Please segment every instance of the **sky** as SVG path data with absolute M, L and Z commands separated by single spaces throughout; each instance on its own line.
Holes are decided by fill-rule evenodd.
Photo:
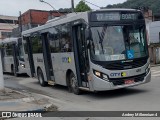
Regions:
M 19 12 L 20 10 L 22 14 L 23 13 L 28 10 L 30 9 L 47 10 L 52 10 L 52 8 L 48 5 L 44 3 L 39 2 L 39 0 L 0 0 L 0 15 L 17 16 L 19 16 Z M 53 6 L 54 6 L 55 9 L 64 8 L 70 8 L 71 6 L 71 0 L 43 0 L 49 3 Z M 122 3 L 126 1 L 127 0 L 87 0 L 87 1 L 97 5 L 103 7 L 107 6 L 109 4 L 113 4 Z M 93 9 L 98 9 L 98 8 L 90 4 L 87 4 Z M 75 7 L 79 2 L 80 0 L 74 0 Z

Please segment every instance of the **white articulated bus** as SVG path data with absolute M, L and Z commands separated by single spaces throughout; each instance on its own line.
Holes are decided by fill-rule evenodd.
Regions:
M 33 77 L 37 77 L 42 87 L 48 84 L 54 85 L 57 84 L 68 86 L 69 90 L 75 93 L 75 94 L 79 94 L 81 90 L 96 91 L 100 91 L 116 89 L 138 85 L 149 82 L 151 80 L 151 76 L 149 59 L 147 41 L 145 21 L 143 15 L 139 10 L 129 9 L 106 9 L 102 10 L 92 11 L 87 12 L 77 13 L 72 13 L 62 17 L 58 19 L 54 19 L 49 21 L 44 25 L 22 32 L 25 52 L 25 57 L 26 68 L 29 75 Z
M 22 43 L 22 38 L 7 38 L 5 39 L 0 41 L 0 45 L 2 62 L 3 72 L 13 73 L 16 77 L 19 73 L 20 74 L 26 73 L 25 69 L 24 58 L 24 53 Z

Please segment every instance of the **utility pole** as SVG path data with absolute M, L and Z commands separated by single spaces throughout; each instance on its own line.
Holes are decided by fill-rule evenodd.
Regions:
M 72 12 L 74 12 L 74 0 L 71 0 L 71 4 Z
M 19 23 L 20 33 L 22 33 L 22 23 L 21 16 L 22 18 L 21 12 L 20 10 L 19 13 Z
M 1 48 L 0 51 L 0 91 L 3 91 L 4 89 L 4 81 L 3 74 L 2 63 L 1 52 Z

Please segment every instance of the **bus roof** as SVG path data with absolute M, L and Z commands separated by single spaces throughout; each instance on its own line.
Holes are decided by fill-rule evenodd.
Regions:
M 112 8 L 108 9 L 99 9 L 94 11 L 141 11 L 137 9 L 132 9 L 120 8 Z
M 22 35 L 26 35 L 37 31 L 52 27 L 53 26 L 59 25 L 62 24 L 76 20 L 80 19 L 84 19 L 87 23 L 88 21 L 88 12 L 80 12 L 76 13 L 72 13 L 62 16 L 58 18 L 53 19 L 48 21 L 46 24 L 33 28 L 22 32 Z
M 84 19 L 87 23 L 88 21 L 88 14 L 89 12 L 104 11 L 139 11 L 141 10 L 131 9 L 126 9 L 118 8 L 120 9 L 116 8 L 118 9 L 102 9 L 90 11 L 84 12 L 72 13 L 64 15 L 60 17 L 58 17 L 54 19 L 52 19 L 46 22 L 46 24 L 30 29 L 22 32 L 22 35 L 28 35 L 28 34 L 43 30 L 47 28 L 48 28 L 58 25 L 62 24 L 76 20 L 80 19 Z

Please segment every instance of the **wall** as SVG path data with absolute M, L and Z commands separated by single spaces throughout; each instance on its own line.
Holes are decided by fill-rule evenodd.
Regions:
M 21 17 L 21 22 L 20 22 L 22 25 L 22 31 L 30 29 L 34 27 L 37 27 L 38 25 L 42 25 L 46 23 L 48 20 L 49 16 L 58 17 L 61 15 L 65 14 L 66 13 L 62 13 L 60 14 L 56 12 L 58 11 L 49 11 L 37 10 L 31 9 L 27 11 L 21 15 L 22 16 L 18 18 L 20 19 Z
M 0 21 L 1 19 L 0 28 L 0 39 L 2 39 L 6 37 L 7 36 L 2 36 L 2 32 L 5 33 L 7 32 L 8 34 L 8 32 L 11 33 L 13 28 L 19 27 L 18 26 L 18 25 L 17 23 L 16 25 L 14 21 L 18 21 L 18 17 L 12 16 L 6 16 L 0 15 Z M 7 20 L 12 21 L 14 22 L 12 23 L 7 23 Z
M 155 21 L 157 22 L 151 22 L 149 25 L 149 33 L 150 43 L 160 43 L 160 37 L 159 39 L 160 35 L 159 37 L 160 29 L 160 21 Z

